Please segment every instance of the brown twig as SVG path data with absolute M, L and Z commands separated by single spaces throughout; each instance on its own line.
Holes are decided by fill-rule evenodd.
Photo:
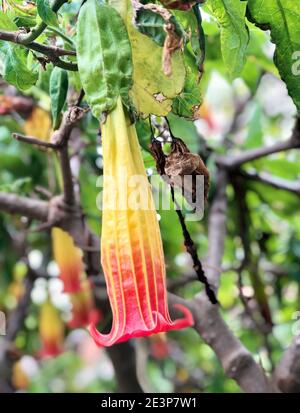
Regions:
M 42 141 L 36 138 L 16 133 L 13 133 L 12 136 L 15 140 L 29 144 L 35 145 L 47 148 L 56 149 L 57 149 L 60 147 L 56 144 L 54 144 L 50 142 L 44 141 Z
M 278 387 L 282 392 L 289 393 L 300 393 L 300 335 L 299 333 L 294 339 L 292 343 L 285 351 L 283 355 L 276 368 L 274 376 L 274 380 Z
M 12 365 L 12 361 L 9 354 L 12 349 L 12 346 L 17 334 L 22 328 L 29 308 L 29 304 L 31 299 L 31 294 L 33 287 L 35 279 L 34 273 L 30 267 L 28 267 L 28 271 L 25 277 L 24 282 L 24 293 L 22 297 L 19 301 L 17 306 L 14 311 L 10 315 L 7 324 L 7 329 L 6 334 L 4 338 L 0 343 L 0 369 L 1 373 L 0 378 L 0 393 L 3 392 L 7 393 L 13 391 L 10 374 Z
M 212 304 L 217 304 L 218 302 L 214 291 L 211 287 L 209 282 L 206 276 L 201 262 L 198 256 L 197 250 L 195 245 L 191 237 L 186 225 L 184 217 L 180 208 L 177 208 L 176 203 L 174 192 L 174 187 L 170 186 L 171 190 L 171 194 L 173 202 L 176 207 L 175 209 L 182 229 L 182 233 L 184 238 L 184 244 L 188 253 L 191 257 L 193 262 L 193 267 L 197 275 L 199 281 L 204 285 L 206 293 L 209 299 Z
M 297 118 L 293 131 L 291 138 L 283 142 L 278 142 L 271 146 L 264 147 L 252 149 L 235 156 L 221 156 L 217 158 L 216 162 L 226 168 L 231 170 L 236 169 L 245 163 L 253 161 L 261 158 L 267 156 L 284 151 L 300 148 L 300 118 Z
M 13 214 L 20 214 L 28 217 L 33 219 L 37 219 L 42 221 L 46 221 L 48 216 L 49 208 L 48 202 L 43 201 L 25 197 L 14 194 L 4 192 L 0 192 L 0 210 Z
M 274 366 L 272 356 L 272 349 L 270 345 L 269 336 L 272 330 L 273 323 L 268 301 L 267 297 L 264 293 L 264 286 L 258 272 L 258 267 L 257 263 L 253 263 L 253 258 L 251 253 L 249 228 L 251 228 L 251 224 L 250 213 L 247 206 L 246 199 L 246 191 L 243 180 L 239 176 L 232 174 L 230 178 L 235 194 L 235 201 L 237 205 L 237 225 L 239 236 L 240 236 L 244 252 L 244 257 L 237 271 L 238 275 L 238 285 L 241 301 L 244 307 L 246 313 L 263 339 L 265 347 L 267 351 L 270 363 L 273 370 Z M 243 272 L 247 268 L 249 268 L 250 275 L 255 293 L 257 303 L 262 317 L 262 321 L 258 321 L 249 304 L 247 297 L 245 297 L 243 290 L 243 280 L 242 276 Z
M 56 66 L 72 71 L 76 71 L 79 69 L 75 63 L 68 62 L 60 59 L 60 57 L 65 56 L 76 56 L 76 52 L 71 50 L 67 50 L 56 46 L 44 45 L 36 42 L 32 42 L 27 44 L 26 45 L 22 39 L 22 35 L 18 32 L 12 32 L 0 31 L 0 40 L 8 41 L 13 43 L 18 44 L 29 49 L 47 56 L 48 61 L 53 63 Z
M 263 172 L 259 173 L 250 171 L 241 171 L 241 170 L 237 172 L 237 173 L 244 178 L 259 182 L 273 187 L 274 188 L 291 192 L 299 196 L 300 196 L 300 183 L 296 181 L 291 181 L 277 177 L 275 177 L 267 173 Z

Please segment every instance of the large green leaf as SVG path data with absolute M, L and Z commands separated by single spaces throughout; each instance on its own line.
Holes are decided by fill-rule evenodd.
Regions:
M 182 52 L 178 50 L 172 56 L 172 73 L 169 77 L 163 73 L 162 64 L 162 60 L 163 48 L 147 36 L 142 34 L 133 26 L 132 17 L 131 2 L 128 0 L 120 2 L 119 0 L 110 0 L 110 4 L 118 10 L 126 24 L 132 49 L 132 59 L 134 68 L 133 77 L 133 86 L 130 93 L 133 102 L 138 112 L 145 116 L 152 114 L 159 116 L 165 116 L 171 111 L 173 99 L 180 94 L 183 88 L 186 74 Z
M 4 11 L 0 11 L 0 30 L 11 31 L 19 30 L 18 29 L 18 27 L 9 16 L 8 14 L 3 12 Z
M 58 127 L 60 119 L 61 112 L 64 106 L 66 100 L 68 88 L 68 72 L 62 69 L 55 67 L 52 71 L 50 78 L 49 92 L 51 99 L 51 109 L 53 125 L 54 129 Z
M 231 78 L 234 78 L 239 76 L 244 66 L 246 57 L 246 52 L 249 39 L 249 33 L 245 22 L 246 2 L 242 2 L 238 0 L 208 0 L 207 4 L 209 9 L 217 19 L 221 29 L 221 46 L 223 59 L 227 70 Z
M 49 0 L 37 0 L 36 5 L 37 3 L 37 10 L 39 15 L 44 22 L 48 25 L 57 26 L 58 24 L 57 16 L 56 14 L 51 8 Z
M 300 38 L 300 2 L 293 0 L 248 0 L 248 16 L 251 21 L 264 30 L 270 30 L 272 40 L 276 45 L 274 60 L 282 78 L 286 84 L 290 95 L 293 99 L 300 113 L 300 74 L 296 67 L 297 65 L 297 58 L 299 64 Z
M 38 73 L 29 69 L 27 65 L 27 57 L 26 50 L 19 46 L 12 44 L 8 42 L 2 42 L 0 45 L 0 61 L 2 65 L 1 69 L 3 78 L 9 83 L 13 85 L 20 90 L 25 90 L 27 89 L 36 83 L 38 77 Z
M 81 7 L 78 21 L 77 42 L 77 52 L 78 66 L 81 82 L 86 94 L 86 98 L 92 109 L 94 116 L 98 118 L 103 112 L 112 110 L 115 106 L 118 98 L 121 95 L 123 102 L 128 105 L 129 103 L 128 93 L 132 85 L 132 64 L 131 49 L 127 33 L 126 27 L 119 13 L 113 8 L 105 4 L 101 4 L 96 0 L 89 0 Z

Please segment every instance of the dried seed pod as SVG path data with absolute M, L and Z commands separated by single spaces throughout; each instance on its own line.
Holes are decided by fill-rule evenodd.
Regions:
M 196 193 L 197 186 L 196 177 L 200 175 L 204 177 L 204 201 L 206 202 L 208 197 L 210 180 L 209 172 L 200 156 L 196 154 L 191 153 L 185 143 L 179 138 L 173 137 L 173 140 L 170 154 L 166 156 L 163 152 L 161 145 L 158 141 L 153 141 L 150 149 L 155 160 L 158 173 L 174 187 L 182 188 L 182 192 L 188 202 L 194 206 L 197 200 Z M 184 179 L 187 175 L 191 176 L 191 180 Z
M 190 181 L 184 180 L 185 176 L 189 175 L 194 178 L 198 175 L 204 175 L 204 200 L 207 201 L 210 179 L 209 172 L 200 156 L 196 154 L 191 153 L 185 143 L 180 138 L 173 138 L 171 153 L 166 157 L 165 166 L 165 173 L 169 176 L 171 185 L 177 187 L 181 187 L 187 200 L 190 204 L 194 204 L 196 201 L 196 179 Z

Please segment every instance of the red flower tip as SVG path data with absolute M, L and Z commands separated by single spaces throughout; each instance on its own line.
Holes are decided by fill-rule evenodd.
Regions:
M 148 328 L 144 327 L 141 322 L 139 323 L 135 319 L 135 328 L 133 329 L 128 328 L 129 323 L 121 328 L 113 324 L 112 331 L 108 334 L 101 334 L 96 328 L 95 324 L 90 324 L 89 329 L 91 335 L 98 346 L 103 347 L 108 347 L 128 340 L 134 338 L 142 337 L 164 332 L 186 328 L 194 325 L 194 320 L 192 314 L 188 308 L 180 304 L 175 304 L 174 307 L 183 313 L 184 317 L 173 321 L 170 319 L 168 314 L 164 315 L 156 311 L 152 311 L 154 321 L 152 326 Z

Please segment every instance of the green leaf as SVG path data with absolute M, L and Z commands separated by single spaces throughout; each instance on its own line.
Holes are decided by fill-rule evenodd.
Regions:
M 251 149 L 259 147 L 263 145 L 263 132 L 262 117 L 263 111 L 261 105 L 257 103 L 254 110 L 252 117 L 249 122 L 249 126 L 247 136 L 245 142 L 243 146 L 244 149 Z
M 276 44 L 276 50 L 274 56 L 274 61 L 280 73 L 281 77 L 286 84 L 289 93 L 300 113 L 300 71 L 299 67 L 300 53 L 300 5 L 299 1 L 291 0 L 278 0 L 274 1 L 266 0 L 248 0 L 248 16 L 251 21 L 264 30 L 270 30 L 272 42 Z
M 58 21 L 56 13 L 52 10 L 50 4 L 49 0 L 38 0 L 36 1 L 37 9 L 38 13 L 41 18 L 47 25 L 58 26 Z
M 166 22 L 163 17 L 159 14 L 151 10 L 141 8 L 136 11 L 135 24 L 138 30 L 149 37 L 161 46 L 163 46 L 166 38 L 166 34 L 165 27 Z M 178 36 L 182 38 L 186 36 L 184 31 L 182 27 L 175 18 L 174 16 L 170 18 L 170 22 L 175 25 L 175 30 Z
M 166 38 L 166 32 L 164 29 L 165 22 L 163 18 L 158 14 L 150 10 L 141 9 L 138 10 L 136 15 L 135 24 L 137 28 L 141 33 L 146 35 L 153 39 L 155 42 L 161 46 L 163 46 Z
M 174 99 L 172 107 L 172 112 L 177 115 L 189 119 L 197 119 L 198 116 L 197 113 L 202 102 L 202 99 L 199 81 L 199 76 L 198 67 L 196 63 L 197 58 L 190 53 L 186 52 L 184 55 L 185 66 L 187 75 L 186 76 L 184 87 L 181 93 Z
M 61 112 L 65 103 L 67 95 L 68 87 L 68 74 L 65 70 L 55 67 L 52 72 L 50 77 L 49 92 L 51 100 L 51 109 L 53 124 L 55 130 L 58 126 L 60 119 Z
M 3 13 L 5 12 L 0 11 L 0 29 L 2 30 L 9 31 L 13 31 L 18 30 L 18 27 L 8 15 L 9 14 Z
M 19 46 L 17 46 L 8 42 L 2 42 L 0 45 L 0 62 L 1 60 L 3 65 L 2 70 L 2 75 L 5 80 L 9 83 L 13 85 L 20 90 L 25 90 L 27 89 L 36 83 L 38 77 L 38 73 L 28 69 L 26 60 L 27 60 L 26 50 Z
M 20 28 L 24 27 L 29 28 L 34 27 L 36 24 L 36 19 L 35 17 L 21 16 L 16 16 L 14 19 L 15 24 Z
M 133 25 L 132 6 L 130 0 L 125 0 L 121 2 L 118 0 L 109 0 L 110 4 L 117 9 L 126 24 L 131 45 L 132 51 L 132 59 L 134 68 L 133 75 L 133 86 L 130 93 L 134 106 L 141 115 L 146 117 L 150 114 L 154 114 L 158 116 L 165 116 L 172 110 L 172 101 L 182 90 L 184 85 L 186 73 L 183 60 L 182 52 L 178 50 L 172 56 L 172 73 L 169 77 L 163 73 L 162 66 L 162 59 L 163 49 L 158 44 L 148 37 L 140 33 Z
M 137 111 L 145 116 L 152 114 L 159 116 L 165 116 L 171 111 L 173 99 L 181 93 L 184 85 L 186 73 L 183 60 L 182 51 L 176 51 L 172 56 L 172 76 L 167 76 L 163 73 L 162 66 L 162 57 L 163 49 L 149 38 L 140 33 L 133 27 L 129 29 L 129 35 L 133 46 L 132 51 L 133 55 L 134 73 L 134 83 L 130 94 Z M 151 56 L 151 64 L 148 57 Z
M 77 41 L 77 48 L 78 68 L 83 88 L 85 91 L 87 101 L 91 107 L 95 117 L 99 118 L 103 112 L 112 110 L 115 106 L 118 98 L 121 95 L 124 104 L 129 106 L 129 91 L 132 85 L 132 62 L 131 49 L 125 24 L 117 11 L 113 8 L 105 4 L 102 4 L 95 0 L 87 0 L 80 10 L 78 22 Z
M 212 13 L 217 19 L 221 29 L 221 46 L 224 63 L 229 74 L 232 79 L 239 76 L 244 66 L 246 57 L 246 52 L 249 39 L 249 35 L 245 20 L 246 2 L 242 2 L 238 0 L 208 0 L 207 5 Z
M 23 177 L 25 178 L 20 178 L 11 183 L 3 184 L 0 185 L 0 191 L 7 192 L 16 193 L 20 194 L 21 193 L 28 193 L 32 186 L 32 178 L 30 177 Z

